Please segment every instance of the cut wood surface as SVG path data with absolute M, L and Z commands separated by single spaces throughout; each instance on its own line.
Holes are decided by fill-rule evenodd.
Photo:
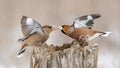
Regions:
M 45 45 L 47 44 L 43 44 L 40 46 L 36 46 L 31 48 L 31 55 L 30 62 L 31 60 L 30 64 L 30 68 L 97 68 L 98 51 L 98 46 L 94 44 L 85 44 L 87 45 L 83 47 L 82 45 L 82 47 L 75 41 L 69 44 L 65 44 L 61 47 L 55 47 L 51 45 L 52 46 Z

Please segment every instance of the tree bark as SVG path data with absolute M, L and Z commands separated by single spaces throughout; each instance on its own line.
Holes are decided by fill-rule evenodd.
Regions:
M 32 47 L 31 52 L 30 64 L 30 68 L 97 68 L 98 51 L 98 46 L 94 44 L 86 44 L 86 45 L 81 47 L 75 40 L 73 43 L 69 44 L 65 44 L 61 47 L 54 47 L 53 45 L 49 46 L 45 44 L 42 44 L 42 46 L 38 46 Z

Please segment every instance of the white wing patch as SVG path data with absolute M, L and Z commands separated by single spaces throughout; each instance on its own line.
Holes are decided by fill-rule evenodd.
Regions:
M 86 20 L 84 20 L 76 19 L 75 22 L 74 26 L 77 28 L 82 27 L 89 27 L 85 24 L 90 20 L 93 20 L 93 17 L 90 15 L 88 15 Z
M 34 25 L 34 23 L 33 19 L 29 18 L 27 18 L 26 23 L 28 25 Z
M 93 20 L 93 17 L 90 15 L 87 16 L 87 22 L 89 20 Z
M 88 27 L 84 24 L 88 21 L 87 20 L 79 21 L 81 20 L 75 20 L 75 24 L 74 25 L 76 28 L 81 27 Z
M 79 20 L 75 20 L 75 24 L 74 25 L 76 28 L 81 27 L 87 27 L 86 23 L 90 20 L 87 19 L 88 20 L 81 20 L 77 19 Z M 88 18 L 90 19 L 90 17 Z
M 26 25 L 32 26 L 31 30 L 29 34 L 34 34 L 32 33 L 38 32 L 43 34 L 42 28 L 41 27 L 38 22 L 37 22 L 31 18 L 27 18 L 26 23 Z

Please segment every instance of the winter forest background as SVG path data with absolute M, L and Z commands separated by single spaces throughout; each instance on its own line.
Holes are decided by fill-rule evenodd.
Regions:
M 94 39 L 93 43 L 98 43 L 99 45 L 98 67 L 99 68 L 120 68 L 120 24 L 120 0 L 0 0 L 0 68 L 29 68 L 29 50 L 26 51 L 24 56 L 23 57 L 18 59 L 17 56 L 16 58 L 20 45 L 21 44 L 17 42 L 17 39 L 23 37 L 21 30 L 21 26 L 20 21 L 23 15 L 26 16 L 30 17 L 34 19 L 40 23 L 41 25 L 45 25 L 45 24 L 58 26 L 64 24 L 72 24 L 75 18 L 84 15 L 97 13 L 101 14 L 102 17 L 96 20 L 95 21 L 94 27 L 93 29 L 104 31 L 112 31 L 112 34 L 107 38 L 102 38 L 104 37 Z M 61 45 L 64 43 L 73 41 L 72 40 L 72 39 L 64 35 L 59 31 L 55 31 L 51 33 L 50 38 L 47 42 L 48 44 Z

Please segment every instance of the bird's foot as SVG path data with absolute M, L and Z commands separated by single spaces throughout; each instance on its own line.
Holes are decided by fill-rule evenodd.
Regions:
M 80 34 L 79 39 L 85 39 L 86 36 L 85 35 L 81 35 Z
M 88 43 L 87 38 L 90 36 L 84 35 L 80 35 L 79 40 L 79 45 L 83 47 L 88 45 Z

